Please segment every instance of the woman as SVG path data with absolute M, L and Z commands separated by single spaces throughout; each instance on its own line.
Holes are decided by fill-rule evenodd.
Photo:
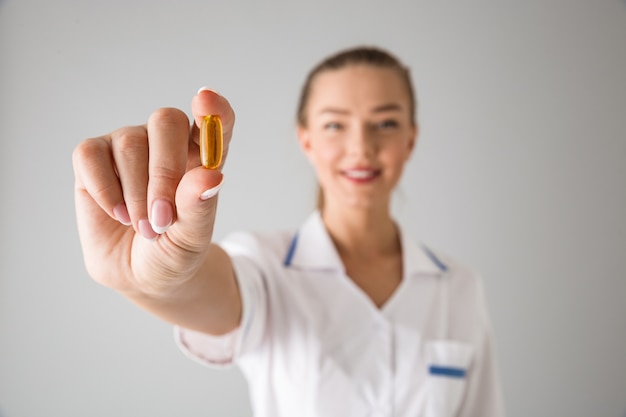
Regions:
M 184 351 L 197 360 L 213 366 L 238 364 L 248 379 L 253 407 L 257 416 L 502 416 L 503 411 L 488 316 L 479 277 L 453 260 L 417 244 L 395 223 L 390 212 L 391 195 L 416 144 L 415 101 L 409 73 L 394 56 L 376 48 L 357 48 L 337 53 L 313 69 L 304 86 L 298 110 L 298 137 L 302 150 L 316 171 L 321 191 L 321 204 L 298 231 L 272 234 L 236 233 L 218 244 L 211 242 L 218 193 L 223 178 L 220 170 L 207 170 L 199 165 L 198 126 L 204 114 L 219 114 L 223 120 L 226 150 L 232 136 L 235 114 L 226 99 L 204 88 L 191 101 L 195 121 L 190 128 L 183 111 L 163 108 L 152 114 L 145 126 L 124 128 L 80 144 L 74 152 L 77 217 L 87 270 L 95 280 L 118 291 L 147 310 L 176 325 L 177 340 Z

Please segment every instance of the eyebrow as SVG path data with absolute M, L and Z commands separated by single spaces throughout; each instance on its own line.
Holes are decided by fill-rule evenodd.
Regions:
M 372 113 L 378 113 L 390 111 L 398 111 L 402 110 L 402 106 L 398 104 L 394 103 L 390 103 L 388 104 L 381 105 L 372 109 Z M 345 115 L 350 113 L 349 110 L 338 108 L 330 107 L 326 107 L 321 109 L 318 113 L 321 114 L 327 113 Z
M 380 112 L 393 111 L 398 111 L 402 110 L 402 107 L 398 104 L 394 103 L 390 103 L 388 104 L 382 105 L 377 107 L 372 110 L 376 113 Z
M 330 113 L 333 114 L 349 114 L 349 111 L 347 110 L 336 108 L 331 107 L 327 107 L 320 110 L 319 110 L 318 114 Z

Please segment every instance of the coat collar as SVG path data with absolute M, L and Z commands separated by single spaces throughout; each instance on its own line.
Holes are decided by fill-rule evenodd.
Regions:
M 345 272 L 344 266 L 324 225 L 319 211 L 315 211 L 309 217 L 294 236 L 284 262 L 286 266 L 304 270 L 337 271 Z M 404 229 L 400 227 L 401 243 L 404 254 L 403 259 L 404 275 L 408 277 L 418 274 L 438 275 L 447 270 L 447 266 L 425 247 L 417 244 Z

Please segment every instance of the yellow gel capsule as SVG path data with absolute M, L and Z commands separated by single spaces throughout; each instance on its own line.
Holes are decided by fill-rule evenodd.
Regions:
M 219 116 L 215 115 L 208 115 L 203 118 L 200 130 L 200 137 L 199 141 L 201 162 L 204 167 L 208 169 L 217 169 L 220 165 L 222 161 L 223 145 L 223 136 L 221 120 Z

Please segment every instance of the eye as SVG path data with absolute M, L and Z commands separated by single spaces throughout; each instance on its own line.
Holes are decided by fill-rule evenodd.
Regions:
M 376 128 L 379 130 L 389 130 L 397 128 L 399 124 L 396 120 L 392 119 L 386 119 L 382 121 L 378 123 L 377 122 Z
M 324 129 L 324 130 L 331 131 L 339 131 L 343 129 L 343 125 L 338 122 L 329 122 L 323 125 Z

